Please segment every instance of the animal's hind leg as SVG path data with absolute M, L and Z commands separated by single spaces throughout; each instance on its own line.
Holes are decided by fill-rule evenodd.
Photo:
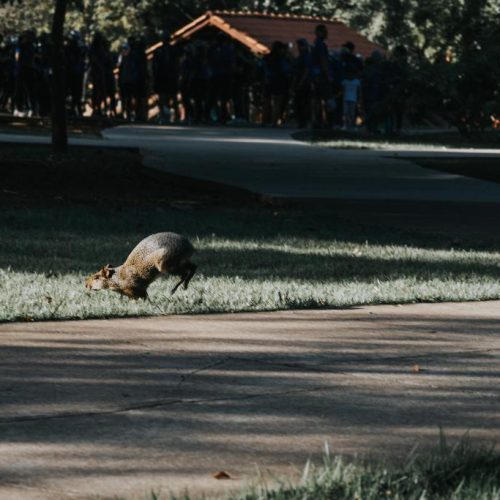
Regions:
M 175 294 L 175 293 L 179 287 L 184 281 L 184 277 L 172 288 L 171 293 L 171 295 Z
M 188 270 L 186 275 L 184 279 L 183 286 L 185 290 L 187 289 L 190 281 L 194 275 L 197 269 L 196 265 L 190 262 L 186 265 L 187 270 Z
M 171 295 L 175 294 L 180 285 L 184 284 L 183 288 L 187 290 L 189 283 L 196 271 L 197 267 L 196 265 L 189 262 L 185 264 L 184 268 L 184 272 L 181 279 L 174 287 L 171 292 Z

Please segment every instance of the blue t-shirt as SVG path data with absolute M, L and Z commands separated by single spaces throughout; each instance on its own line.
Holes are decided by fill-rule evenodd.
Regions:
M 358 100 L 359 91 L 361 87 L 361 83 L 359 79 L 344 79 L 341 84 L 343 88 L 343 100 L 346 102 L 357 102 Z

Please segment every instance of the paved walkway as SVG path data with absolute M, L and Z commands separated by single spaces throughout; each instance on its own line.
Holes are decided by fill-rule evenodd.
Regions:
M 500 302 L 478 303 L 364 307 L 350 310 L 285 312 L 94 321 L 2 324 L 0 333 L 0 499 L 113 497 L 144 498 L 148 491 L 179 492 L 188 486 L 191 492 L 221 493 L 221 489 L 238 488 L 260 469 L 264 474 L 298 474 L 308 457 L 318 460 L 326 441 L 335 453 L 404 456 L 418 441 L 423 449 L 435 444 L 440 424 L 451 439 L 470 431 L 473 440 L 500 441 Z M 235 479 L 219 482 L 211 476 L 222 469 Z
M 110 129 L 103 133 L 110 142 L 140 146 L 145 154 L 145 164 L 171 173 L 238 186 L 263 195 L 276 197 L 381 200 L 409 200 L 479 202 L 500 202 L 500 185 L 427 169 L 400 158 L 433 157 L 496 157 L 500 160 L 500 150 L 436 149 L 425 151 L 420 149 L 394 150 L 363 150 L 349 149 L 341 150 L 314 146 L 291 139 L 289 130 L 129 126 Z
M 500 185 L 423 168 L 403 158 L 430 157 L 491 157 L 500 159 L 500 150 L 436 149 L 425 151 L 418 149 L 373 151 L 350 149 L 340 150 L 314 146 L 293 140 L 290 135 L 290 130 L 268 129 L 180 127 L 167 127 L 132 125 L 104 130 L 104 140 L 72 139 L 73 144 L 82 144 L 141 147 L 146 165 L 171 173 L 241 187 L 265 196 L 303 198 L 323 198 L 343 200 L 382 200 L 476 202 L 500 203 Z M 0 134 L 0 141 L 48 142 L 48 137 L 7 134 Z

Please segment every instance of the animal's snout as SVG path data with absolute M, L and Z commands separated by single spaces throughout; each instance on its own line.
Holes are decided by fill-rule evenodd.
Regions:
M 91 277 L 90 277 L 86 279 L 84 283 L 85 288 L 92 290 L 95 290 L 100 288 L 95 286 L 96 285 L 95 280 Z

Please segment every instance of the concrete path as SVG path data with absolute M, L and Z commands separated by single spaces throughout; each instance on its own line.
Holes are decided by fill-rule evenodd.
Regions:
M 147 165 L 172 173 L 242 187 L 262 195 L 275 197 L 379 200 L 409 200 L 479 202 L 500 202 L 500 185 L 427 169 L 400 158 L 433 157 L 495 157 L 500 161 L 500 150 L 435 149 L 423 150 L 363 150 L 349 149 L 341 150 L 314 146 L 291 139 L 290 130 L 129 126 L 110 129 L 103 133 L 110 142 L 141 146 Z
M 334 311 L 310 311 L 69 322 L 0 324 L 0 499 L 143 498 L 149 491 L 180 492 L 187 487 L 194 493 L 220 494 L 223 489 L 236 489 L 255 476 L 257 468 L 267 475 L 298 474 L 309 456 L 318 461 L 326 441 L 335 453 L 405 456 L 416 442 L 424 449 L 435 444 L 440 425 L 450 438 L 458 438 L 469 430 L 474 441 L 500 441 L 500 302 L 369 307 Z M 234 478 L 229 481 L 218 481 L 211 476 L 222 469 Z
M 104 140 L 72 139 L 73 144 L 141 147 L 145 164 L 170 173 L 237 186 L 265 196 L 301 198 L 324 198 L 340 200 L 382 200 L 474 202 L 500 203 L 500 185 L 423 168 L 406 159 L 421 157 L 491 157 L 500 159 L 500 150 L 442 149 L 373 150 L 335 149 L 314 146 L 293 140 L 289 130 L 232 128 L 168 127 L 129 125 L 103 131 Z M 48 137 L 7 134 L 0 134 L 0 141 L 37 142 L 48 142 Z

